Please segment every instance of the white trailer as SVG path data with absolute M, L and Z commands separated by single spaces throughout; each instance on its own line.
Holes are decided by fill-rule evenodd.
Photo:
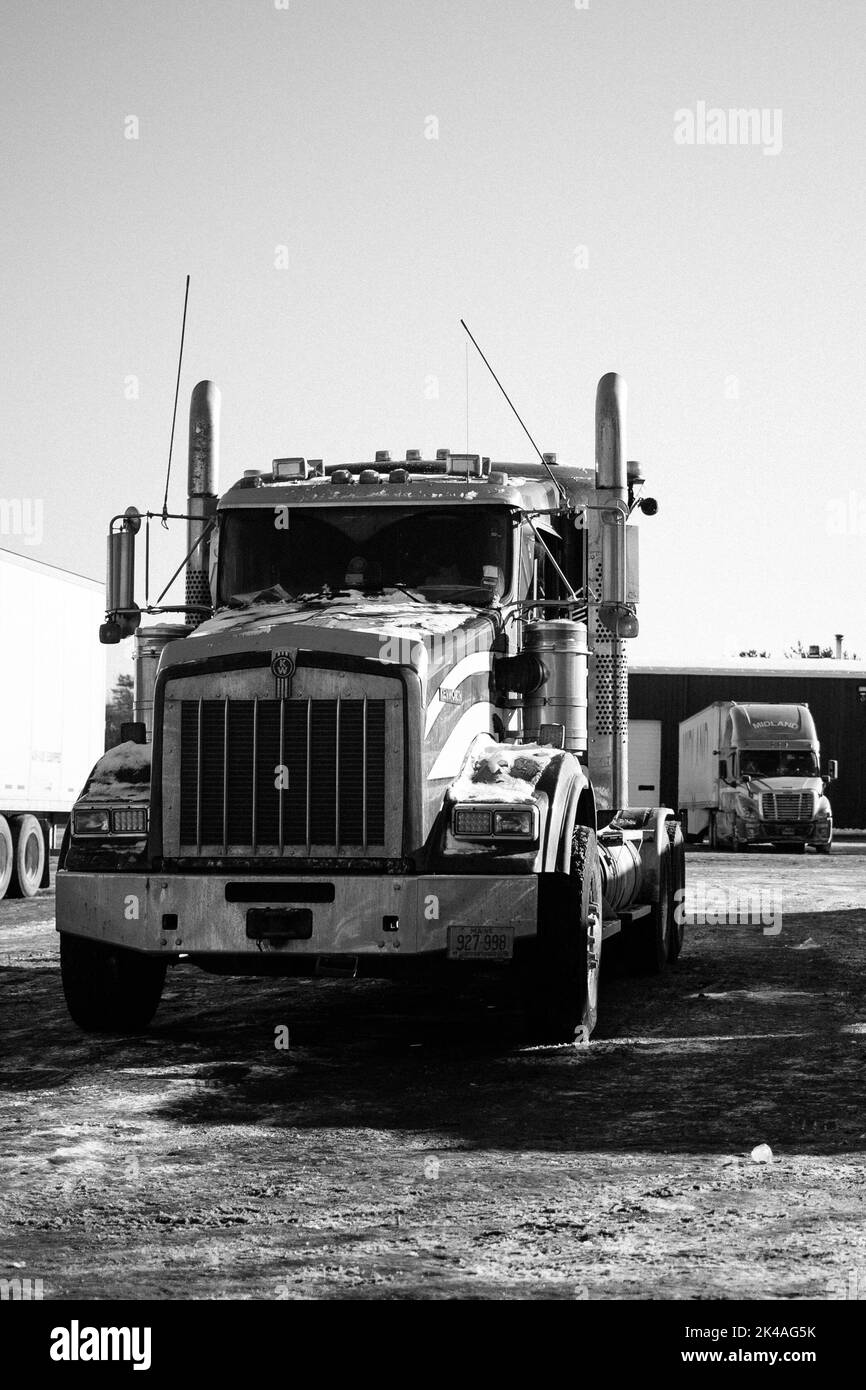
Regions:
M 75 799 L 104 748 L 105 654 L 93 641 L 94 623 L 98 626 L 103 610 L 103 588 L 98 582 L 0 548 L 0 896 L 31 896 L 48 882 L 49 851 L 58 827 L 65 825 Z
M 679 730 L 678 808 L 687 815 L 686 823 L 688 836 L 694 839 L 710 827 L 712 813 L 719 807 L 719 750 L 721 746 L 724 717 L 730 707 L 731 701 L 718 701 L 681 722 Z

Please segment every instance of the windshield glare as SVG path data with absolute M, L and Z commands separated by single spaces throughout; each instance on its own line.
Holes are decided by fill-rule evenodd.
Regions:
M 805 777 L 818 776 L 818 764 L 816 754 L 810 750 L 775 751 L 771 750 L 754 750 L 740 754 L 740 772 L 742 776 L 776 777 L 774 776 Z
M 223 514 L 220 531 L 218 601 L 222 604 L 240 596 L 252 596 L 279 584 L 293 597 L 328 590 L 333 594 L 352 589 L 375 594 L 392 588 L 406 589 L 427 600 L 486 606 L 506 593 L 510 576 L 512 522 L 505 507 L 354 507 L 248 509 Z

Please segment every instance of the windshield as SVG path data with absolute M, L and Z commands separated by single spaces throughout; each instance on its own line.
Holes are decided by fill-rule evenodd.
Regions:
M 799 777 L 818 776 L 818 762 L 816 754 L 810 750 L 775 751 L 771 750 L 752 750 L 740 754 L 740 775 L 747 776 L 774 777 L 778 776 Z
M 333 594 L 353 589 L 375 594 L 391 588 L 408 591 L 418 599 L 486 606 L 506 592 L 510 578 L 512 520 L 504 507 L 361 507 L 247 509 L 222 514 L 219 550 L 218 603 L 256 595 L 279 584 L 292 597 L 326 590 Z

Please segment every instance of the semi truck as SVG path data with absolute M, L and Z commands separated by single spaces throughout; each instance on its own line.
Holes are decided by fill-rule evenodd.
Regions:
M 105 747 L 105 653 L 93 639 L 93 624 L 104 614 L 103 584 L 5 549 L 0 549 L 0 834 L 0 897 L 31 897 L 49 884 L 50 852 L 65 827 L 84 778 Z
M 655 513 L 637 464 L 626 459 L 625 382 L 610 372 L 597 385 L 595 465 L 565 466 L 551 453 L 516 465 L 444 448 L 335 464 L 290 455 L 251 469 L 218 496 L 219 392 L 201 381 L 190 399 L 186 595 L 172 610 L 135 602 L 135 537 L 160 515 L 129 507 L 110 521 L 104 641 L 136 640 L 136 717 L 123 743 L 97 762 L 76 803 L 58 874 L 57 909 L 63 985 L 70 1016 L 86 1031 L 144 1029 L 157 1009 L 167 967 L 183 960 L 217 973 L 347 977 L 502 972 L 518 987 L 532 1037 L 560 1043 L 589 1038 L 596 1023 L 603 942 L 619 935 L 618 951 L 636 970 L 658 973 L 682 945 L 683 836 L 671 808 L 627 806 L 627 643 L 637 633 L 636 512 Z M 180 612 L 183 618 L 141 627 L 143 607 L 149 617 Z
M 806 704 L 743 703 L 728 700 L 716 702 L 679 723 L 678 801 L 685 832 L 689 840 L 707 836 L 711 848 L 741 850 L 752 844 L 771 844 L 803 852 L 811 844 L 818 853 L 830 853 L 833 836 L 832 810 L 825 791 L 838 774 L 837 761 L 830 760 L 826 774 L 821 775 L 820 746 L 813 718 Z

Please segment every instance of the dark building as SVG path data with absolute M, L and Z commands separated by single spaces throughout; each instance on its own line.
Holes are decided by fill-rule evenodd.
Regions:
M 807 704 L 812 712 L 820 739 L 822 771 L 831 757 L 839 760 L 839 780 L 828 789 L 836 828 L 866 828 L 866 667 L 832 659 L 793 660 L 782 665 L 756 659 L 745 659 L 714 668 L 633 667 L 629 676 L 629 721 L 642 721 L 631 739 L 630 764 L 634 750 L 635 772 L 632 782 L 637 804 L 655 802 L 677 809 L 678 757 L 678 730 L 680 721 L 718 700 Z M 648 790 L 658 780 L 658 802 Z

